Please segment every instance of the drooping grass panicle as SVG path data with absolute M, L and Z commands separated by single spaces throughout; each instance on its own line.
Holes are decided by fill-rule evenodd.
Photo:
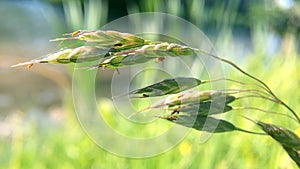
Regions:
M 118 31 L 104 31 L 100 30 L 92 31 L 88 31 L 78 30 L 68 35 L 71 37 L 59 38 L 52 40 L 54 41 L 77 40 L 96 44 L 102 47 L 106 47 L 109 52 L 103 55 L 113 57 L 97 66 L 93 66 L 92 68 L 103 67 L 110 68 L 117 68 L 121 66 L 137 64 L 146 62 L 154 58 L 161 60 L 168 56 L 181 56 L 194 54 L 195 52 L 199 52 L 205 54 L 228 64 L 232 66 L 238 70 L 245 75 L 259 82 L 265 90 L 267 92 L 274 98 L 276 102 L 282 105 L 292 112 L 292 113 L 297 119 L 300 124 L 300 119 L 294 110 L 276 96 L 268 86 L 264 82 L 252 75 L 248 73 L 242 69 L 232 62 L 220 57 L 199 49 L 195 49 L 187 46 L 180 45 L 175 43 L 161 42 L 153 42 L 139 37 L 133 34 L 117 32 Z M 35 60 L 23 63 L 18 64 L 11 66 L 14 67 L 24 65 L 28 65 L 29 69 L 34 63 L 68 63 L 77 61 L 78 55 L 85 55 L 81 53 L 81 51 L 91 47 L 80 47 L 75 50 L 71 49 L 67 49 L 48 55 L 47 57 L 40 60 Z M 122 56 L 114 56 L 119 53 Z M 88 61 L 89 60 L 81 59 L 84 61 Z M 80 58 L 85 58 L 81 56 Z M 86 57 L 90 59 L 90 57 Z M 234 82 L 233 80 L 230 81 Z
M 197 53 L 201 53 L 207 55 L 230 65 L 246 76 L 256 81 L 255 85 L 233 79 L 225 78 L 206 80 L 200 80 L 195 78 L 181 77 L 177 77 L 163 80 L 159 82 L 127 93 L 129 98 L 140 98 L 162 96 L 167 97 L 137 112 L 130 115 L 129 118 L 138 113 L 158 108 L 162 108 L 170 114 L 159 117 L 184 126 L 191 127 L 200 131 L 205 131 L 215 133 L 238 131 L 254 134 L 268 135 L 281 144 L 293 160 L 300 166 L 300 159 L 299 155 L 300 147 L 300 138 L 293 132 L 285 128 L 244 117 L 260 127 L 266 133 L 258 133 L 242 129 L 225 120 L 215 119 L 212 115 L 228 112 L 235 110 L 244 110 L 246 109 L 259 111 L 275 115 L 281 115 L 292 119 L 300 123 L 300 119 L 295 111 L 289 106 L 275 95 L 268 85 L 258 78 L 250 74 L 239 67 L 235 63 L 205 51 L 175 43 L 148 40 L 133 34 L 114 31 L 104 30 L 86 31 L 88 30 L 78 30 L 69 34 L 64 34 L 65 37 L 54 39 L 50 41 L 68 42 L 76 44 L 77 46 L 67 44 L 65 48 L 58 51 L 30 61 L 10 66 L 15 67 L 25 65 L 29 68 L 38 63 L 48 63 L 61 64 L 85 62 L 100 61 L 98 65 L 90 66 L 88 70 L 97 68 L 108 69 L 118 69 L 122 67 L 135 65 L 154 60 L 158 62 L 163 61 L 169 57 L 189 56 Z M 282 105 L 292 113 L 294 117 L 281 113 L 270 111 L 251 106 L 239 107 L 228 105 L 237 100 L 251 97 L 264 99 Z M 188 90 L 199 85 L 221 81 L 224 81 L 242 85 L 242 89 L 208 90 Z

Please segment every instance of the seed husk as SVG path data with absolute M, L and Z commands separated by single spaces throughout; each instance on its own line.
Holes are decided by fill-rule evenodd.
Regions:
M 57 38 L 50 41 L 58 41 L 73 40 L 86 41 L 84 42 L 96 44 L 99 46 L 111 48 L 118 50 L 123 50 L 132 48 L 144 45 L 149 43 L 149 41 L 147 41 L 133 34 L 127 33 L 123 33 L 115 31 L 101 31 L 103 30 L 89 31 L 80 30 L 73 32 L 70 37 L 62 38 Z
M 166 79 L 164 80 L 159 82 L 140 89 L 139 89 L 129 92 L 130 95 L 138 95 L 137 97 L 143 98 L 148 97 L 152 97 L 161 96 L 165 95 L 178 93 L 197 86 L 201 84 L 201 80 L 195 78 L 187 77 L 177 77 L 175 78 Z
M 296 134 L 289 130 L 285 128 L 281 127 L 271 124 L 266 123 L 259 121 L 255 121 L 249 118 L 245 117 L 247 119 L 253 122 L 262 128 L 262 130 L 282 145 L 288 147 L 292 148 L 299 151 L 300 149 L 300 139 Z
M 229 111 L 232 110 L 232 107 L 228 105 L 219 104 L 218 102 L 212 101 L 207 101 L 198 103 L 194 104 L 189 104 L 181 105 L 174 109 L 173 112 L 174 114 L 175 112 L 182 113 L 195 114 L 199 116 L 208 116 L 208 115 L 224 113 Z
M 227 100 L 232 101 L 234 97 L 227 94 L 221 91 L 213 90 L 193 90 L 191 91 L 186 91 L 175 94 L 168 96 L 165 100 L 165 104 L 169 106 L 174 106 L 187 104 L 198 103 L 206 101 L 211 100 L 221 103 L 226 103 L 227 98 L 230 98 Z
M 300 139 L 296 134 L 289 130 L 285 128 L 281 127 L 271 124 L 264 123 L 259 121 L 259 122 L 256 123 L 268 134 L 274 139 L 283 145 L 289 147 L 293 148 L 297 150 L 300 150 Z
M 33 64 L 40 63 L 46 63 L 61 64 L 65 64 L 79 62 L 85 62 L 94 61 L 99 59 L 103 57 L 106 52 L 105 49 L 91 46 L 83 46 L 76 48 L 72 49 L 70 48 L 61 50 L 57 52 L 48 55 L 40 59 L 36 59 L 26 62 L 21 63 L 14 65 L 10 67 L 14 67 L 26 65 L 30 66 L 29 69 Z
M 191 127 L 195 129 L 200 131 L 204 131 L 212 133 L 214 133 L 228 132 L 233 131 L 238 129 L 234 126 L 234 125 L 227 121 L 213 118 L 214 117 L 202 116 L 192 116 L 184 115 L 180 115 L 178 116 L 172 116 L 160 117 L 162 118 L 170 121 L 187 127 Z

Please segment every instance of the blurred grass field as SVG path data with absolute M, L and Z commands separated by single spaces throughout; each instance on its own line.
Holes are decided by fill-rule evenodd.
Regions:
M 7 71 L 9 64 L 17 60 L 6 62 L 11 54 L 4 51 L 0 55 L 2 73 L 5 77 L 7 82 L 0 82 L 5 88 L 0 89 L 3 94 L 9 89 L 14 97 L 18 97 L 18 93 L 23 96 L 18 99 L 13 109 L 5 108 L 1 109 L 0 138 L 0 168 L 9 168 L 13 169 L 22 168 L 38 169 L 43 168 L 157 168 L 211 168 L 218 169 L 247 168 L 252 169 L 257 168 L 278 168 L 291 169 L 297 167 L 278 143 L 266 136 L 253 135 L 237 132 L 214 134 L 207 142 L 199 144 L 199 131 L 192 130 L 177 146 L 167 152 L 157 156 L 141 159 L 127 158 L 112 154 L 100 148 L 83 131 L 77 119 L 73 106 L 70 88 L 70 75 L 72 71 L 70 66 L 65 70 L 63 66 L 53 65 L 55 66 L 41 65 L 31 70 Z M 234 24 L 240 20 L 232 19 L 238 15 L 234 3 L 226 9 L 223 3 L 210 9 L 198 10 L 204 7 L 203 1 L 189 1 L 194 7 L 183 12 L 178 6 L 181 2 L 176 0 L 177 4 L 168 3 L 167 12 L 180 15 L 184 12 L 190 12 L 194 23 L 201 28 L 205 28 L 205 23 L 201 12 L 205 11 L 221 21 L 215 24 L 220 27 L 217 35 L 212 38 L 217 50 L 220 55 L 237 62 L 239 66 L 261 79 L 283 100 L 287 103 L 299 114 L 300 106 L 300 74 L 298 68 L 300 64 L 299 47 L 297 36 L 292 32 L 286 32 L 278 48 L 270 53 L 265 45 L 268 31 L 262 24 L 254 25 L 250 31 L 252 43 L 251 49 L 238 45 L 233 37 Z M 258 127 L 238 115 L 244 115 L 267 122 L 283 126 L 295 131 L 300 126 L 287 118 L 270 114 L 247 110 L 248 111 L 235 111 L 227 114 L 223 117 L 239 127 L 250 130 L 259 131 Z M 82 24 L 87 29 L 92 29 L 108 21 L 104 17 L 110 17 L 105 8 L 100 13 L 94 11 L 98 8 L 91 9 L 91 16 L 97 15 L 98 20 L 96 24 L 92 19 L 84 21 L 82 17 L 71 17 L 81 15 L 76 4 L 65 2 L 63 4 L 68 30 L 80 29 Z M 119 122 L 115 117 L 116 113 L 109 99 L 105 98 L 99 98 L 100 108 L 115 129 L 122 128 L 123 122 Z M 141 11 L 163 11 L 159 1 L 141 1 L 141 4 L 129 3 L 128 8 L 129 13 Z M 282 107 L 260 99 L 250 99 L 240 103 L 260 107 L 274 111 L 289 114 L 290 112 Z M 45 86 L 53 89 L 48 92 L 45 97 L 48 97 L 50 93 L 59 93 L 50 96 L 56 98 L 52 105 L 43 105 L 46 109 L 41 108 L 37 103 L 44 103 L 35 98 L 35 93 L 40 93 L 45 90 Z M 228 66 L 224 66 L 228 77 L 242 81 L 250 80 Z M 64 26 L 54 26 L 55 33 L 60 34 L 65 31 Z M 140 130 L 132 131 L 125 129 L 121 131 L 126 135 L 133 135 Z M 44 46 L 43 51 L 31 52 L 35 54 L 46 54 L 45 50 L 52 51 Z M 145 131 L 155 131 L 162 126 L 154 126 Z M 94 1 L 94 3 L 102 3 L 103 9 L 107 1 Z M 39 87 L 39 80 L 46 81 L 44 85 Z M 220 9 L 224 9 L 223 14 L 224 18 L 220 17 Z M 112 72 L 107 72 L 102 76 L 109 76 Z M 12 77 L 14 75 L 21 77 L 19 80 Z M 47 79 L 49 72 L 54 75 Z M 234 87 L 231 83 L 227 83 L 228 87 Z M 8 82 L 18 83 L 11 86 Z M 52 19 L 58 16 L 52 13 Z M 168 125 L 168 122 L 162 122 L 162 125 Z M 258 9 L 254 6 L 250 9 Z M 36 87 L 29 85 L 34 83 Z M 23 93 L 27 89 L 29 93 Z M 85 8 L 91 7 L 86 4 Z M 24 89 L 17 86 L 22 85 Z
M 158 156 L 144 159 L 132 159 L 117 156 L 103 150 L 93 143 L 83 131 L 79 125 L 75 114 L 71 108 L 70 98 L 66 98 L 64 107 L 56 111 L 62 111 L 64 117 L 56 124 L 51 123 L 47 124 L 38 124 L 38 118 L 30 119 L 27 118 L 25 112 L 17 112 L 11 119 L 7 119 L 13 127 L 12 135 L 8 138 L 1 138 L 0 150 L 1 168 L 166 168 L 260 168 L 263 166 L 267 168 L 296 168 L 295 164 L 275 141 L 266 136 L 259 136 L 236 132 L 220 134 L 216 134 L 204 144 L 199 144 L 199 132 L 192 130 L 182 142 L 170 151 Z M 273 89 L 279 89 L 275 92 L 294 108 L 296 112 L 300 109 L 298 96 L 299 90 L 299 74 L 296 66 L 300 62 L 296 54 L 287 58 L 279 55 L 267 64 L 268 69 L 257 66 L 257 60 L 247 62 L 247 65 L 242 66 L 248 70 L 256 70 L 251 72 L 264 80 Z M 263 113 L 250 111 L 246 111 L 229 113 L 224 117 L 238 126 L 243 128 L 259 130 L 244 119 L 232 114 L 244 114 L 251 117 L 255 116 L 258 119 L 288 127 L 289 129 L 296 130 L 297 124 L 279 116 Z M 274 111 L 289 113 L 288 111 L 282 108 L 261 100 L 251 100 L 250 105 L 262 106 L 265 108 L 269 108 Z M 104 113 L 108 116 L 117 113 L 112 111 Z M 122 123 L 115 122 L 116 128 L 121 127 Z M 259 56 L 251 56 L 255 58 L 259 59 Z M 109 111 L 109 104 L 105 107 Z M 291 85 L 295 87 L 291 91 Z M 251 69 L 254 65 L 256 69 Z M 241 79 L 240 75 L 235 75 Z

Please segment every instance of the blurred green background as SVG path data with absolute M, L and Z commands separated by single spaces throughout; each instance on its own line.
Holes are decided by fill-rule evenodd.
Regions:
M 0 168 L 216 168 L 220 169 L 233 168 L 297 168 L 294 163 L 277 143 L 268 137 L 252 135 L 236 132 L 216 134 L 207 142 L 199 145 L 199 131 L 191 131 L 185 139 L 171 150 L 158 156 L 144 159 L 133 159 L 116 156 L 102 149 L 92 142 L 81 128 L 77 120 L 73 107 L 71 91 L 72 66 L 60 65 L 36 65 L 29 70 L 25 68 L 13 69 L 8 66 L 16 63 L 29 60 L 57 50 L 57 44 L 49 43 L 48 40 L 78 29 L 86 29 L 91 30 L 98 29 L 106 23 L 126 15 L 141 12 L 163 12 L 179 16 L 191 22 L 201 29 L 213 43 L 219 55 L 236 62 L 247 71 L 265 81 L 277 95 L 289 104 L 298 113 L 300 109 L 300 74 L 298 68 L 300 61 L 299 55 L 300 45 L 300 2 L 295 0 L 151 0 L 117 0 L 63 1 L 57 0 L 13 1 L 0 1 L 0 76 Z M 224 117 L 240 127 L 255 130 L 259 129 L 235 114 L 243 114 L 286 127 L 295 131 L 299 126 L 288 119 L 269 114 L 248 111 L 228 114 Z M 289 113 L 286 109 L 262 100 L 250 100 L 247 104 L 284 113 Z M 116 113 L 112 107 L 110 99 L 100 98 L 99 101 L 106 116 Z M 111 70 L 96 78 L 106 84 L 99 92 L 109 91 Z M 229 67 L 226 71 L 227 76 L 233 79 L 246 80 L 243 76 Z M 109 96 L 109 92 L 103 92 L 102 96 Z

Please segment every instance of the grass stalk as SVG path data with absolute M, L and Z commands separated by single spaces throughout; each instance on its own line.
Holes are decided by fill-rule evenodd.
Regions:
M 298 122 L 299 123 L 300 123 L 300 119 L 294 110 L 284 102 L 276 96 L 268 86 L 268 85 L 263 82 L 263 81 L 248 73 L 239 67 L 234 63 L 230 61 L 220 57 L 204 51 L 202 50 L 197 49 L 198 52 L 208 55 L 216 59 L 226 63 L 232 66 L 245 75 L 258 82 L 261 84 L 262 84 L 266 91 L 272 95 L 276 101 L 276 103 L 280 104 L 287 108 L 296 118 Z

